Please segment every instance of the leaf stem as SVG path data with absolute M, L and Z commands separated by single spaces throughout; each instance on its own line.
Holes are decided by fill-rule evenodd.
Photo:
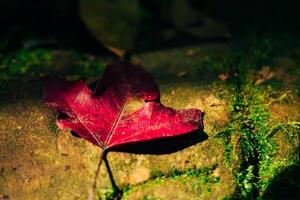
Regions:
M 92 185 L 92 190 L 89 195 L 88 200 L 94 200 L 94 198 L 97 188 L 97 180 L 99 176 L 100 170 L 100 168 L 102 164 L 104 157 L 106 153 L 106 148 L 102 148 L 102 151 L 101 152 L 99 161 L 96 173 L 94 178 L 93 187 Z

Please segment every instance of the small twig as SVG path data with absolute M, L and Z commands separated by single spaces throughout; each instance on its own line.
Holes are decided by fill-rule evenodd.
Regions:
M 71 190 L 70 192 L 75 195 L 75 196 L 80 197 L 80 194 L 77 193 Z M 0 197 L 1 197 L 1 196 L 0 195 Z
M 288 98 L 288 96 L 291 92 L 291 90 L 289 90 L 284 93 L 279 97 L 275 99 L 272 99 L 268 104 L 267 102 L 267 106 L 269 106 L 273 104 L 274 103 L 279 102 L 287 98 Z
M 94 198 L 97 188 L 97 180 L 99 176 L 100 170 L 101 165 L 106 152 L 106 150 L 107 149 L 103 148 L 101 154 L 100 153 L 100 158 L 97 169 L 94 179 L 92 190 L 89 195 L 88 200 L 94 200 Z

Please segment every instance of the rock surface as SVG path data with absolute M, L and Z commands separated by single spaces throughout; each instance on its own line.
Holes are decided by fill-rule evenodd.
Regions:
M 239 138 L 235 135 L 231 136 L 232 149 L 236 154 L 231 164 L 226 161 L 227 146 L 216 136 L 230 123 L 232 90 L 227 82 L 218 79 L 219 74 L 227 72 L 224 67 L 210 64 L 210 58 L 222 58 L 230 53 L 230 47 L 226 44 L 210 44 L 151 52 L 133 55 L 132 62 L 142 64 L 146 70 L 153 74 L 161 90 L 161 99 L 163 104 L 179 109 L 186 108 L 194 108 L 203 109 L 206 114 L 204 118 L 205 127 L 204 132 L 194 133 L 200 137 L 205 136 L 194 144 L 170 153 L 156 155 L 119 152 L 109 152 L 107 158 L 115 183 L 123 192 L 122 199 L 132 200 L 139 199 L 221 199 L 233 195 L 237 186 L 235 174 L 239 169 L 242 158 L 239 152 Z M 26 82 L 10 88 L 17 88 L 7 100 L 0 101 L 0 198 L 19 199 L 51 199 L 55 200 L 86 199 L 91 189 L 99 159 L 100 149 L 83 140 L 71 135 L 69 131 L 58 130 L 55 124 L 55 113 L 50 111 L 41 100 L 41 83 L 37 80 L 30 80 Z M 284 83 L 280 91 L 290 96 L 287 100 L 272 103 L 269 108 L 272 118 L 282 122 L 299 121 L 299 97 L 294 89 L 297 79 L 295 74 L 299 73 L 291 60 L 286 58 L 278 60 L 278 66 L 290 63 L 293 73 L 287 73 L 279 66 L 273 76 Z M 297 132 L 293 132 L 292 143 L 285 138 L 284 133 L 276 135 L 279 146 L 279 152 L 274 159 L 285 166 L 289 160 L 296 160 L 295 155 L 299 145 Z M 98 181 L 98 199 L 111 199 L 114 195 L 106 166 L 102 165 Z M 92 57 L 87 63 L 81 62 L 80 66 L 84 69 L 92 62 L 99 62 Z M 53 63 L 63 63 L 61 52 L 59 57 L 54 57 Z M 101 66 L 93 64 L 101 71 Z M 74 69 L 66 69 L 66 71 L 74 71 Z M 174 148 L 178 145 L 174 144 L 170 148 Z M 295 80 L 290 83 L 286 80 Z M 284 77 L 289 74 L 289 78 Z

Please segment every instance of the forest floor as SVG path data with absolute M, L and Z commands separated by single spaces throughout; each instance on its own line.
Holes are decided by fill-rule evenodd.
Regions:
M 299 176 L 297 172 L 299 164 L 300 92 L 300 45 L 292 39 L 270 37 L 258 38 L 249 36 L 245 39 L 224 43 L 212 43 L 132 54 L 131 62 L 142 65 L 156 79 L 161 91 L 162 104 L 178 109 L 187 108 L 198 108 L 205 111 L 204 123 L 205 127 L 204 132 L 195 133 L 205 138 L 200 141 L 176 152 L 158 155 L 117 152 L 108 152 L 107 160 L 116 185 L 119 191 L 112 187 L 107 168 L 103 165 L 100 172 L 96 199 L 113 199 L 117 197 L 128 200 L 213 199 L 295 199 L 300 199 Z M 83 79 L 88 83 L 95 81 L 101 74 L 107 64 L 113 62 L 113 58 L 62 50 L 36 49 L 27 50 L 23 49 L 2 56 L 0 66 L 0 199 L 25 200 L 40 199 L 65 200 L 86 199 L 91 189 L 99 159 L 100 149 L 84 140 L 71 135 L 69 130 L 58 130 L 55 122 L 56 114 L 45 106 L 42 100 L 42 82 L 45 76 L 54 75 L 71 80 Z

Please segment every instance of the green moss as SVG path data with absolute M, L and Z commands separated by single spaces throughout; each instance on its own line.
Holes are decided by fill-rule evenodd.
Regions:
M 4 58 L 0 63 L 2 70 L 0 70 L 0 80 L 5 80 L 9 79 L 14 76 L 18 76 L 26 74 L 30 74 L 32 72 L 40 72 L 51 64 L 53 58 L 51 53 L 47 50 L 40 49 L 36 49 L 34 50 L 20 50 L 16 52 L 10 54 L 4 57 Z
M 70 76 L 78 76 L 78 78 L 86 78 L 94 76 L 99 76 L 103 71 L 107 63 L 107 58 L 96 58 L 93 56 L 86 54 L 82 54 L 71 52 L 58 51 L 54 51 L 43 49 L 37 49 L 29 50 L 23 49 L 15 52 L 12 52 L 5 56 L 0 62 L 0 81 L 11 80 L 9 79 L 19 77 L 32 78 L 36 78 L 45 76 L 50 73 L 55 72 L 60 72 L 65 75 L 65 69 L 70 69 L 72 66 L 72 73 L 66 72 Z M 67 63 L 70 66 L 62 66 Z M 62 76 L 59 73 L 55 75 Z M 56 65 L 58 66 L 51 66 Z
M 282 87 L 282 83 L 277 81 L 267 82 L 261 86 L 253 84 L 254 71 L 265 64 L 272 64 L 274 53 L 271 43 L 267 40 L 259 40 L 255 39 L 247 43 L 254 48 L 249 48 L 245 51 L 237 54 L 238 66 L 237 70 L 240 76 L 231 78 L 228 82 L 228 86 L 231 90 L 230 117 L 230 121 L 225 129 L 217 134 L 217 137 L 221 138 L 225 146 L 225 158 L 227 165 L 237 160 L 241 159 L 240 171 L 235 172 L 237 184 L 237 193 L 231 198 L 253 199 L 260 198 L 261 194 L 267 189 L 273 177 L 276 177 L 282 170 L 297 163 L 297 159 L 292 159 L 287 157 L 283 158 L 275 157 L 278 152 L 278 140 L 275 135 L 281 132 L 285 132 L 285 136 L 289 137 L 289 133 L 299 130 L 298 122 L 293 122 L 283 123 L 270 118 L 271 114 L 268 108 L 273 99 L 282 100 L 287 96 L 279 91 L 275 93 L 275 89 Z
M 118 191 L 114 188 L 112 187 L 108 189 L 103 189 L 99 190 L 97 194 L 97 198 L 100 200 L 114 200 L 117 195 L 118 195 Z
M 189 168 L 185 170 L 173 169 L 168 173 L 166 174 L 160 171 L 158 172 L 155 171 L 154 176 L 149 180 L 141 184 L 134 186 L 124 188 L 123 191 L 124 197 L 141 187 L 146 187 L 150 185 L 159 185 L 169 180 L 175 180 L 185 185 L 191 185 L 189 186 L 193 189 L 198 189 L 201 185 L 202 187 L 206 185 L 206 192 L 210 192 L 210 190 L 211 190 L 209 185 L 218 183 L 220 181 L 220 177 L 213 174 L 213 170 L 218 166 L 214 165 L 210 167 L 206 167 L 199 169 L 195 169 Z
M 75 75 L 79 76 L 79 78 L 86 78 L 95 76 L 99 76 L 104 70 L 107 64 L 107 61 L 103 60 L 100 60 L 92 56 L 84 54 L 76 54 L 75 59 L 76 57 L 75 66 L 73 70 L 72 69 L 72 74 Z
M 152 170 L 151 173 L 150 177 L 153 179 L 160 177 L 163 177 L 164 175 L 163 171 L 159 170 Z

